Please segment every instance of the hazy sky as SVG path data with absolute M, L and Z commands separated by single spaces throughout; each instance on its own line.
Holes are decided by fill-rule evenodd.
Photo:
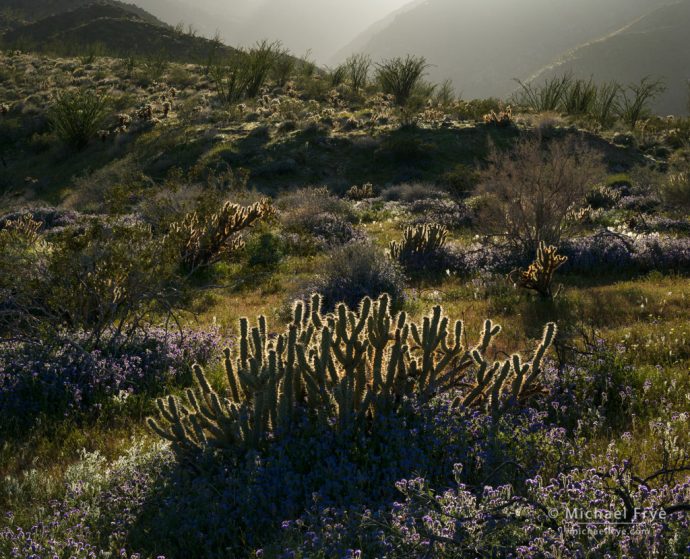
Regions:
M 395 10 L 408 4 L 413 0 L 128 0 L 137 4 L 172 25 L 180 22 L 191 23 L 204 34 L 210 35 L 218 30 L 226 43 L 233 45 L 247 45 L 264 38 L 280 40 L 296 54 L 301 55 L 310 49 L 317 62 L 326 63 L 339 50 L 372 24 L 385 17 Z

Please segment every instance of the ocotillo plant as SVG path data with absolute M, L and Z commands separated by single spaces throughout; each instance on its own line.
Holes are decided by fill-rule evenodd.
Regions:
M 392 258 L 396 260 L 405 267 L 426 268 L 431 263 L 430 260 L 439 255 L 439 251 L 444 247 L 447 240 L 448 232 L 447 228 L 441 225 L 433 224 L 431 225 L 419 225 L 412 227 L 406 227 L 403 233 L 403 237 L 400 242 L 392 241 L 390 244 L 390 251 Z
M 225 203 L 220 210 L 204 219 L 196 211 L 187 215 L 182 222 L 172 225 L 170 237 L 178 239 L 181 245 L 181 260 L 185 269 L 192 271 L 204 266 L 215 263 L 225 256 L 240 249 L 244 246 L 244 241 L 238 236 L 239 232 L 255 224 L 258 220 L 266 218 L 274 214 L 274 209 L 267 198 L 246 208 L 229 202 Z
M 557 269 L 567 261 L 567 257 L 557 254 L 557 247 L 553 246 L 548 246 L 542 241 L 540 243 L 535 261 L 529 266 L 527 270 L 514 272 L 510 274 L 515 284 L 523 288 L 536 291 L 541 297 L 549 299 L 554 296 L 552 289 L 553 278 Z M 518 277 L 513 279 L 517 272 Z
M 321 297 L 315 294 L 308 305 L 298 301 L 294 308 L 292 322 L 283 334 L 269 339 L 265 316 L 259 317 L 257 326 L 250 328 L 248 319 L 241 319 L 237 354 L 225 349 L 226 389 L 222 395 L 214 391 L 199 366 L 195 366 L 196 389 L 187 389 L 184 403 L 174 396 L 158 400 L 159 419 L 149 418 L 148 423 L 153 431 L 173 442 L 176 450 L 183 454 L 210 446 L 236 450 L 262 447 L 271 439 L 295 429 L 297 418 L 305 414 L 320 426 L 340 430 L 350 427 L 366 432 L 373 424 L 371 419 L 380 414 L 401 412 L 409 396 L 424 402 L 452 389 L 459 393 L 454 403 L 459 410 L 481 409 L 497 420 L 512 408 L 524 404 L 538 391 L 542 360 L 556 334 L 556 324 L 548 324 L 531 362 L 524 362 L 518 354 L 505 361 L 491 362 L 484 356 L 501 329 L 487 319 L 477 345 L 469 348 L 463 345 L 463 322 L 457 321 L 452 325 L 439 305 L 419 323 L 409 321 L 406 313 L 392 314 L 388 294 L 375 301 L 365 297 L 357 310 L 351 310 L 341 303 L 333 314 L 321 314 Z

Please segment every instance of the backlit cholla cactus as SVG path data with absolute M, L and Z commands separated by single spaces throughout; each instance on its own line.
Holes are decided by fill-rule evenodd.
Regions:
M 293 320 L 285 332 L 276 337 L 269 336 L 265 317 L 260 317 L 257 326 L 251 328 L 246 318 L 240 321 L 240 336 L 237 354 L 225 349 L 226 389 L 220 394 L 213 389 L 199 366 L 194 367 L 197 388 L 187 390 L 184 403 L 174 396 L 158 400 L 159 418 L 147 420 L 151 429 L 174 444 L 175 449 L 183 455 L 210 446 L 236 450 L 261 447 L 269 440 L 295 429 L 304 414 L 319 426 L 341 430 L 353 428 L 366 433 L 377 415 L 400 412 L 409 396 L 425 402 L 444 392 L 456 391 L 455 407 L 461 412 L 480 408 L 496 421 L 511 409 L 523 405 L 540 389 L 539 381 L 542 361 L 556 334 L 556 324 L 549 324 L 531 361 L 525 363 L 518 354 L 504 361 L 490 362 L 485 354 L 501 328 L 487 320 L 476 347 L 463 346 L 463 322 L 451 324 L 439 305 L 419 323 L 411 322 L 405 313 L 391 314 L 390 297 L 384 294 L 376 302 L 366 297 L 356 311 L 340 304 L 333 314 L 321 314 L 321 297 L 315 294 L 308 305 L 298 301 L 293 310 Z
M 34 220 L 31 215 L 27 214 L 17 218 L 16 220 L 7 220 L 0 231 L 0 233 L 15 239 L 22 239 L 27 245 L 32 245 L 38 242 L 41 237 L 40 232 L 43 226 L 43 222 Z
M 181 246 L 183 266 L 190 271 L 217 262 L 226 256 L 244 247 L 244 241 L 238 234 L 243 230 L 253 225 L 258 221 L 274 215 L 275 211 L 268 199 L 264 199 L 246 208 L 229 202 L 224 204 L 220 210 L 204 219 L 196 212 L 189 213 L 183 221 L 172 226 L 170 237 L 177 239 Z
M 484 115 L 483 119 L 485 124 L 501 127 L 508 127 L 512 124 L 513 120 L 512 107 L 508 106 L 507 108 L 498 112 L 492 110 L 489 114 Z
M 517 271 L 518 277 L 513 280 L 518 286 L 535 291 L 545 298 L 552 298 L 554 295 L 552 291 L 552 284 L 554 275 L 557 269 L 565 263 L 569 258 L 557 254 L 557 247 L 552 246 L 548 246 L 542 241 L 540 243 L 535 261 L 524 271 Z M 512 272 L 511 276 L 514 276 L 516 272 Z
M 153 112 L 153 106 L 150 104 L 146 104 L 137 111 L 137 116 L 139 120 L 143 121 L 148 122 L 152 121 L 154 117 Z
M 348 190 L 347 195 L 351 200 L 362 200 L 375 197 L 373 185 L 370 183 L 366 183 L 360 186 L 354 185 Z
M 436 255 L 446 244 L 448 232 L 447 228 L 441 225 L 433 224 L 428 225 L 419 225 L 412 227 L 406 227 L 404 231 L 402 240 L 400 242 L 392 241 L 390 244 L 390 251 L 392 258 L 404 265 L 409 265 L 422 264 L 428 259 Z
M 117 116 L 118 120 L 118 126 L 123 128 L 127 128 L 131 123 L 131 118 L 128 114 L 124 113 L 122 113 Z

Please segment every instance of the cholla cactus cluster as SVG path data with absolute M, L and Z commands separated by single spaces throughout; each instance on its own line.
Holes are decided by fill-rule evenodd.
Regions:
M 171 236 L 180 240 L 182 248 L 182 262 L 185 269 L 192 270 L 217 262 L 223 257 L 240 249 L 244 246 L 244 242 L 238 234 L 243 230 L 253 225 L 259 220 L 274 215 L 275 210 L 268 199 L 264 199 L 246 208 L 227 201 L 218 212 L 204 218 L 197 212 L 193 212 L 187 215 L 182 222 L 173 225 L 171 229 Z
M 441 225 L 436 224 L 420 225 L 405 228 L 401 242 L 393 241 L 390 244 L 390 252 L 392 257 L 402 264 L 409 264 L 419 260 L 434 256 L 441 249 L 445 246 L 447 240 L 448 232 L 447 228 Z
M 484 115 L 483 119 L 485 124 L 492 125 L 500 127 L 507 127 L 511 125 L 513 121 L 512 107 L 508 106 L 503 110 L 497 112 L 493 110 L 489 114 Z
M 542 360 L 556 334 L 556 324 L 549 324 L 531 361 L 526 363 L 517 353 L 505 361 L 490 362 L 485 355 L 501 328 L 487 319 L 477 345 L 470 348 L 463 345 L 463 322 L 457 321 L 452 325 L 439 305 L 419 323 L 411 322 L 405 313 L 392 315 L 388 294 L 375 301 L 365 297 L 356 311 L 340 303 L 333 314 L 321 314 L 321 297 L 314 294 L 309 305 L 299 302 L 294 306 L 293 319 L 286 332 L 276 337 L 269 336 L 265 317 L 259 317 L 257 326 L 250 328 L 248 319 L 241 319 L 238 354 L 225 349 L 226 390 L 221 395 L 213 389 L 199 366 L 195 366 L 196 389 L 187 389 L 184 403 L 174 396 L 158 400 L 159 419 L 149 418 L 148 423 L 152 430 L 174 443 L 176 450 L 183 454 L 210 446 L 231 449 L 258 448 L 270 439 L 294 429 L 299 417 L 305 414 L 319 425 L 339 430 L 351 428 L 366 432 L 375 416 L 400 411 L 408 397 L 416 396 L 421 401 L 427 401 L 439 394 L 454 390 L 458 392 L 453 404 L 459 410 L 482 409 L 496 421 L 513 408 L 524 404 L 538 391 Z
M 142 121 L 148 122 L 153 121 L 154 117 L 153 111 L 153 107 L 151 104 L 147 104 L 137 110 L 137 118 Z
M 29 245 L 33 245 L 39 241 L 41 237 L 40 232 L 43 226 L 43 222 L 35 220 L 29 214 L 18 217 L 16 220 L 7 220 L 0 231 L 3 234 L 14 239 L 21 239 Z
M 554 295 L 552 289 L 553 278 L 556 270 L 566 262 L 569 258 L 557 254 L 557 247 L 553 246 L 548 246 L 542 241 L 538 247 L 536 259 L 527 270 L 519 272 L 519 275 L 515 281 L 516 284 L 523 288 L 535 291 L 545 298 L 552 298 Z
M 347 195 L 351 200 L 362 200 L 375 197 L 374 191 L 373 184 L 370 183 L 366 183 L 360 186 L 358 185 L 354 185 L 348 190 Z
M 132 120 L 130 116 L 130 115 L 123 113 L 117 115 L 118 123 L 118 129 L 121 129 L 125 131 L 131 124 Z

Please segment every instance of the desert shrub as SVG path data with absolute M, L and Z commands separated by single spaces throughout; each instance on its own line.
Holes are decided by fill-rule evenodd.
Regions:
M 433 101 L 438 107 L 445 108 L 450 108 L 456 100 L 456 94 L 452 80 L 444 80 L 435 90 L 433 96 Z
M 596 97 L 590 109 L 590 115 L 601 127 L 610 127 L 615 122 L 619 109 L 621 87 L 617 82 L 602 83 L 597 87 Z
M 419 85 L 424 74 L 429 65 L 424 57 L 408 56 L 404 58 L 398 57 L 386 60 L 376 65 L 376 77 L 380 84 L 384 93 L 388 94 L 393 96 L 397 105 L 404 108 L 408 103 L 415 88 Z
M 248 50 L 243 50 L 235 54 L 224 64 L 214 64 L 210 69 L 210 75 L 219 96 L 225 103 L 232 104 L 247 98 L 254 98 L 258 95 L 268 78 L 277 61 L 288 55 L 279 42 L 270 43 L 264 40 Z
M 493 148 L 488 156 L 489 165 L 482 175 L 483 180 L 478 192 L 490 195 L 490 204 L 481 211 L 480 223 L 485 233 L 502 238 L 520 251 L 534 254 L 540 242 L 557 245 L 562 237 L 570 233 L 578 222 L 578 212 L 585 203 L 585 197 L 592 185 L 604 176 L 601 156 L 585 145 L 571 139 L 543 143 L 539 140 L 527 139 L 519 142 L 511 152 L 501 152 Z
M 405 278 L 399 266 L 386 257 L 382 250 L 365 241 L 356 241 L 335 249 L 330 253 L 321 273 L 316 281 L 306 286 L 304 293 L 317 292 L 323 295 L 324 311 L 331 311 L 338 303 L 343 302 L 351 307 L 355 307 L 363 297 L 377 298 L 383 293 L 389 293 L 394 308 L 399 308 L 405 299 Z
M 265 269 L 273 269 L 282 261 L 285 256 L 287 247 L 284 239 L 279 235 L 271 231 L 265 231 L 253 236 L 246 244 L 246 253 L 249 266 Z
M 272 72 L 273 78 L 278 86 L 282 87 L 286 85 L 293 75 L 295 71 L 297 61 L 286 49 L 278 54 L 272 68 Z
M 516 96 L 516 100 L 519 105 L 527 107 L 537 112 L 544 112 L 557 111 L 561 108 L 564 97 L 567 95 L 572 83 L 572 77 L 568 74 L 547 79 L 542 84 L 528 83 L 515 79 L 519 86 L 519 91 Z
M 352 54 L 345 62 L 346 74 L 352 88 L 356 92 L 357 92 L 366 87 L 372 63 L 371 58 L 365 54 Z
M 614 188 L 604 185 L 597 185 L 587 193 L 585 200 L 587 204 L 594 209 L 610 209 L 616 206 L 616 204 L 621 200 L 621 193 Z
M 690 172 L 679 172 L 670 174 L 662 188 L 661 195 L 664 202 L 668 207 L 675 208 L 690 209 Z
M 453 196 L 458 198 L 462 198 L 472 193 L 480 181 L 480 175 L 478 171 L 472 167 L 462 164 L 458 164 L 452 169 L 445 172 L 441 175 L 439 183 Z
M 70 146 L 76 149 L 81 149 L 85 147 L 101 127 L 108 114 L 109 101 L 107 97 L 91 90 L 78 90 L 74 91 L 64 91 L 56 96 L 49 111 L 49 119 L 53 130 L 60 139 Z
M 661 204 L 661 201 L 657 195 L 653 194 L 635 194 L 627 196 L 622 196 L 615 206 L 616 209 L 646 213 L 654 212 Z
M 444 199 L 444 193 L 431 184 L 415 182 L 413 183 L 405 183 L 389 187 L 383 190 L 381 194 L 384 200 L 389 201 L 398 201 L 408 203 L 412 203 L 419 200 L 434 199 Z
M 353 209 L 347 202 L 333 195 L 325 188 L 305 188 L 280 196 L 276 203 L 280 211 L 279 220 L 288 234 L 297 235 L 294 243 L 297 249 L 305 250 L 322 249 L 341 245 L 360 237 L 353 224 L 356 219 Z
M 332 87 L 336 88 L 341 85 L 346 81 L 348 72 L 348 68 L 345 64 L 341 64 L 336 67 L 330 70 L 329 71 L 327 76 L 330 84 Z
M 649 77 L 645 77 L 637 84 L 631 84 L 625 89 L 621 89 L 621 97 L 619 115 L 622 121 L 632 129 L 634 129 L 639 121 L 644 118 L 649 114 L 649 104 L 658 96 L 665 91 L 665 86 L 662 80 L 656 80 Z
M 438 224 L 450 229 L 457 229 L 471 226 L 475 221 L 475 214 L 467 204 L 457 202 L 453 200 L 438 198 L 425 198 L 416 200 L 409 205 L 409 210 L 412 215 L 409 221 L 411 225 Z
M 145 57 L 139 62 L 138 67 L 141 77 L 144 81 L 144 83 L 149 83 L 160 80 L 169 68 L 170 62 L 168 56 L 165 52 L 157 52 Z
M 67 228 L 46 240 L 41 233 L 28 251 L 21 246 L 24 241 L 12 240 L 10 254 L 19 249 L 33 263 L 26 276 L 17 275 L 16 260 L 0 260 L 0 276 L 5 296 L 0 328 L 40 339 L 53 335 L 62 328 L 87 331 L 89 347 L 99 347 L 105 332 L 113 329 L 126 340 L 162 317 L 171 316 L 173 302 L 183 297 L 175 271 L 178 262 L 164 242 L 154 237 L 149 228 L 138 223 L 92 220 L 75 228 Z
M 31 214 L 21 214 L 3 219 L 0 232 L 0 333 L 4 336 L 17 335 L 26 329 L 37 325 L 31 310 L 46 288 L 45 282 L 51 257 L 50 248 L 41 233 L 41 222 L 32 219 Z
M 488 98 L 486 99 L 476 99 L 468 101 L 460 101 L 458 104 L 458 117 L 463 120 L 468 120 L 481 121 L 484 115 L 491 113 L 492 111 L 499 112 L 503 109 L 504 105 L 501 100 L 494 98 Z
M 562 101 L 562 105 L 565 112 L 570 115 L 585 115 L 591 113 L 596 103 L 598 88 L 591 78 L 589 80 L 577 79 L 573 79 L 564 93 Z
M 181 296 L 175 273 L 176 259 L 162 240 L 153 236 L 149 228 L 141 224 L 124 222 L 106 223 L 94 221 L 79 235 L 66 230 L 61 237 L 53 241 L 54 253 L 50 264 L 49 275 L 51 282 L 46 305 L 72 328 L 83 328 L 89 332 L 91 342 L 97 346 L 103 333 L 112 328 L 126 339 L 172 311 L 171 304 Z

